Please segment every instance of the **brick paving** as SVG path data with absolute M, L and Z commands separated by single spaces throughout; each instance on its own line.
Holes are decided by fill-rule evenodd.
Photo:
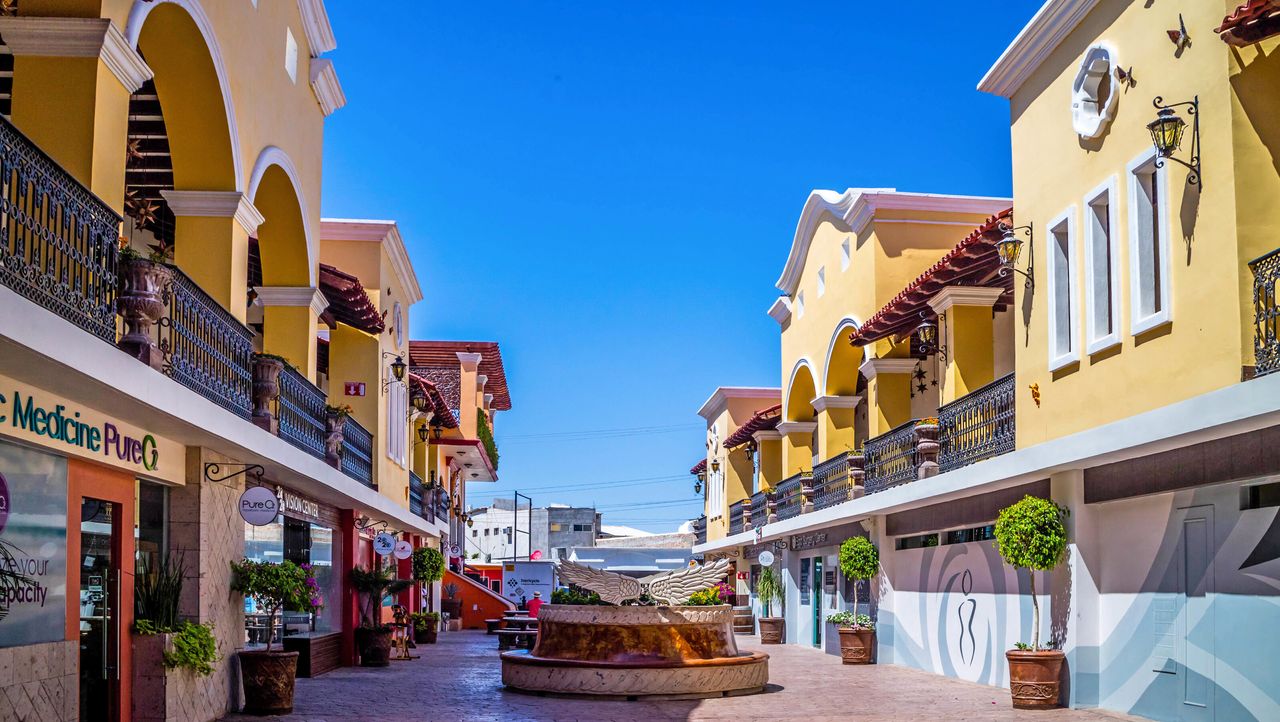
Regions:
M 531 720 L 565 722 L 650 722 L 672 720 L 914 720 L 1120 720 L 1137 718 L 1095 710 L 1016 711 L 1011 708 L 1008 691 L 892 665 L 844 666 L 837 657 L 794 645 L 759 646 L 755 637 L 738 637 L 742 649 L 762 649 L 770 654 L 770 689 L 759 695 L 684 701 L 620 701 L 538 696 L 508 691 L 501 686 L 496 638 L 480 632 L 441 633 L 438 645 L 418 647 L 421 659 L 381 669 L 344 668 L 315 679 L 298 679 L 294 715 L 277 719 L 335 722 L 347 720 L 425 720 L 433 722 Z M 229 720 L 261 719 L 235 715 Z

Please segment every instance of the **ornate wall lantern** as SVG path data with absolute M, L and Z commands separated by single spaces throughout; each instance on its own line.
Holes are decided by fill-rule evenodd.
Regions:
M 1023 241 L 1017 237 L 1019 232 L 1023 233 L 1028 239 L 1028 243 L 1033 243 L 1033 227 L 1030 223 L 1024 226 L 1000 225 L 1001 237 L 995 244 L 997 253 L 1000 263 L 999 276 L 1007 276 L 1010 272 L 1022 275 L 1025 279 L 1024 287 L 1029 290 L 1034 289 L 1033 266 L 1033 253 L 1028 252 L 1027 270 L 1023 271 L 1016 267 L 1022 251 Z
M 921 311 L 920 315 L 922 319 L 915 332 L 920 345 L 925 354 L 937 354 L 945 361 L 947 357 L 947 348 L 939 342 L 939 331 L 937 323 L 929 317 L 925 311 Z M 944 319 L 945 315 L 939 315 L 938 319 Z
M 428 407 L 428 398 L 426 394 L 419 390 L 415 390 L 411 397 L 411 402 L 414 409 L 418 412 L 425 412 Z
M 1156 168 L 1163 168 L 1165 159 L 1172 160 L 1190 169 L 1187 181 L 1189 185 L 1201 186 L 1200 135 L 1199 129 L 1198 96 L 1189 101 L 1168 104 L 1164 104 L 1162 97 L 1158 96 L 1152 101 L 1158 112 L 1156 118 L 1147 125 L 1158 156 Z M 1183 161 L 1173 155 L 1180 147 L 1186 128 L 1186 123 L 1173 108 L 1186 105 L 1186 112 L 1192 119 L 1192 143 L 1190 151 L 1190 161 Z

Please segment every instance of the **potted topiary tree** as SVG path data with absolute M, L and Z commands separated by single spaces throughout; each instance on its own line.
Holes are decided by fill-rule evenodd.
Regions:
M 780 577 L 774 570 L 772 566 L 764 566 L 758 578 L 755 587 L 755 594 L 763 606 L 763 615 L 759 620 L 760 635 L 762 644 L 779 644 L 783 643 L 785 628 L 785 618 L 771 616 L 772 605 L 775 601 L 781 605 L 786 590 Z
M 1031 645 L 1019 642 L 1015 649 L 1005 652 L 1010 668 L 1011 693 L 1014 707 L 1026 709 L 1048 708 L 1059 705 L 1060 693 L 1059 678 L 1064 656 L 1061 650 L 1042 648 L 1040 644 L 1040 611 L 1034 583 L 1036 571 L 1051 571 L 1063 558 L 1067 542 L 1064 520 L 1067 510 L 1051 501 L 1027 495 L 1023 499 L 1000 511 L 994 529 L 998 550 L 1005 562 L 1011 566 L 1029 570 L 1029 587 L 1034 613 Z
M 840 638 L 842 660 L 844 664 L 867 664 L 872 662 L 875 643 L 874 625 L 869 615 L 857 614 L 858 606 L 857 582 L 873 578 L 877 574 L 879 566 L 878 549 L 867 537 L 856 536 L 843 541 L 839 553 L 839 568 L 846 579 L 853 581 L 852 611 L 839 613 L 828 617 L 828 621 L 837 625 Z
M 428 610 L 433 611 L 433 596 L 430 591 L 430 585 L 442 579 L 444 574 L 445 566 L 443 555 L 439 550 L 429 547 L 420 547 L 413 552 L 412 562 L 414 581 L 424 586 L 423 592 L 428 604 Z
M 386 667 L 390 662 L 392 627 L 382 622 L 378 613 L 384 597 L 401 592 L 411 586 L 412 580 L 395 578 L 393 568 L 376 566 L 371 571 L 356 566 L 351 572 L 353 588 L 364 597 L 361 609 L 361 625 L 355 631 L 355 639 L 362 666 L 375 667 Z
M 418 644 L 433 644 L 437 642 L 439 623 L 439 613 L 433 611 L 411 613 L 410 618 L 412 622 L 414 631 L 414 641 Z
M 318 586 L 309 568 L 286 561 L 279 563 L 245 560 L 230 563 L 233 572 L 232 589 L 251 598 L 266 615 L 266 648 L 262 650 L 246 650 L 239 653 L 245 700 L 244 712 L 252 714 L 289 714 L 292 710 L 298 652 L 272 650 L 275 616 L 285 609 L 302 612 L 314 612 L 322 607 Z

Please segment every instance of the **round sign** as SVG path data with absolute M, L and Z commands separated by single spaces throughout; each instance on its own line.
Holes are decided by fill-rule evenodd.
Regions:
M 449 549 L 450 556 L 457 557 L 461 555 L 461 549 L 458 544 L 452 544 Z
M 772 565 L 775 560 L 774 554 L 771 552 L 766 550 L 761 552 L 758 557 L 760 564 L 767 567 Z
M 239 512 L 244 521 L 253 526 L 263 526 L 273 523 L 279 511 L 279 501 L 276 495 L 268 487 L 257 486 L 246 489 L 239 498 Z
M 401 560 L 409 558 L 413 553 L 413 546 L 409 541 L 401 540 L 395 543 L 393 554 L 395 558 Z
M 386 532 L 379 532 L 376 536 L 373 542 L 374 551 L 380 556 L 384 556 L 392 553 L 396 545 L 396 540 L 392 535 Z

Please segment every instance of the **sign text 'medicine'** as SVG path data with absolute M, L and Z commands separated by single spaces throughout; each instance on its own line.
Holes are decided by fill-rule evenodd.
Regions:
M 15 391 L 11 393 L 12 405 L 6 396 L 0 393 L 0 424 L 9 421 L 13 427 L 58 442 L 139 466 L 148 471 L 154 471 L 160 462 L 156 439 L 150 433 L 139 439 L 124 433 L 112 422 L 102 422 L 100 427 L 81 420 L 81 412 L 70 410 L 62 404 L 57 404 L 52 411 L 35 404 L 33 398 Z

